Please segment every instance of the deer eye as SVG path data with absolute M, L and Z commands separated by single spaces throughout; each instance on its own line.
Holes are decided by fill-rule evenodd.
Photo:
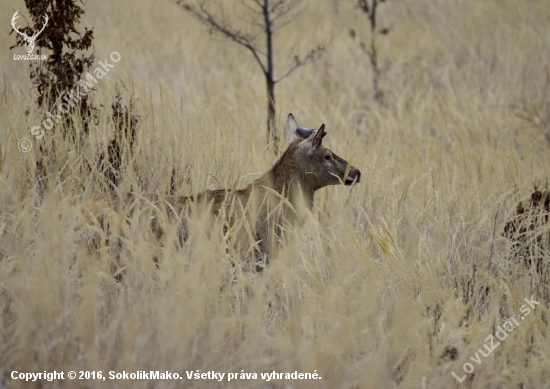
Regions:
M 324 156 L 325 160 L 331 160 L 331 158 L 332 158 L 330 154 L 327 154 Z

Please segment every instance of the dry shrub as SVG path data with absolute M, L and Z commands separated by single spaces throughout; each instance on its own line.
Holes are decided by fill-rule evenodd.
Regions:
M 524 268 L 533 272 L 533 281 L 537 286 L 538 291 L 537 295 L 548 299 L 549 294 L 547 286 L 550 281 L 549 273 L 550 257 L 550 226 L 548 225 L 550 205 L 550 193 L 547 188 L 541 191 L 535 185 L 534 190 L 526 202 L 526 206 L 522 200 L 517 205 L 515 213 L 507 222 L 504 227 L 504 235 L 510 242 L 510 259 L 515 263 L 523 264 Z

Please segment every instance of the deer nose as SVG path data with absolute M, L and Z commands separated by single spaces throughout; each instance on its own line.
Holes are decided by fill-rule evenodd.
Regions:
M 353 184 L 354 183 L 359 183 L 360 181 L 361 172 L 356 168 L 352 166 L 344 182 L 344 184 L 348 186 Z

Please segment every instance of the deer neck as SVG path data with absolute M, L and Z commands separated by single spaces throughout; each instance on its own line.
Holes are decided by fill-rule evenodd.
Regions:
M 262 199 L 267 199 L 268 207 L 275 207 L 282 200 L 272 192 L 276 192 L 288 200 L 292 207 L 284 207 L 287 218 L 293 218 L 301 224 L 307 215 L 306 210 L 311 210 L 313 206 L 314 196 L 314 188 L 310 186 L 298 175 L 289 175 L 285 177 L 274 176 L 272 171 L 268 171 L 251 185 L 258 187 L 258 193 Z
M 304 171 L 300 167 L 294 156 L 295 147 L 291 145 L 279 160 L 275 163 L 273 167 L 260 178 L 256 181 L 260 185 L 271 189 L 288 199 L 293 206 L 301 208 L 305 205 L 311 209 L 313 205 L 315 187 L 310 181 Z M 296 142 L 295 146 L 300 142 Z

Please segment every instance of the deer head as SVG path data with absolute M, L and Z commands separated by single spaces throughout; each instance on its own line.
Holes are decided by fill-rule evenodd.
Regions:
M 45 21 L 43 26 L 41 30 L 39 31 L 35 31 L 32 36 L 29 37 L 26 33 L 21 31 L 17 28 L 15 24 L 17 18 L 21 15 L 18 15 L 19 11 L 16 11 L 12 18 L 11 24 L 14 30 L 22 36 L 27 45 L 27 49 L 26 50 L 29 54 L 33 52 L 35 42 L 40 33 L 44 30 L 47 24 L 49 19 L 47 15 L 44 16 Z
M 351 185 L 360 181 L 361 174 L 359 170 L 322 145 L 322 140 L 326 134 L 324 124 L 317 130 L 310 128 L 299 127 L 293 115 L 289 113 L 284 130 L 285 138 L 289 144 L 300 138 L 305 139 L 296 146 L 295 157 L 298 166 L 304 176 L 313 190 L 317 190 L 325 186 L 343 183 L 346 185 Z

